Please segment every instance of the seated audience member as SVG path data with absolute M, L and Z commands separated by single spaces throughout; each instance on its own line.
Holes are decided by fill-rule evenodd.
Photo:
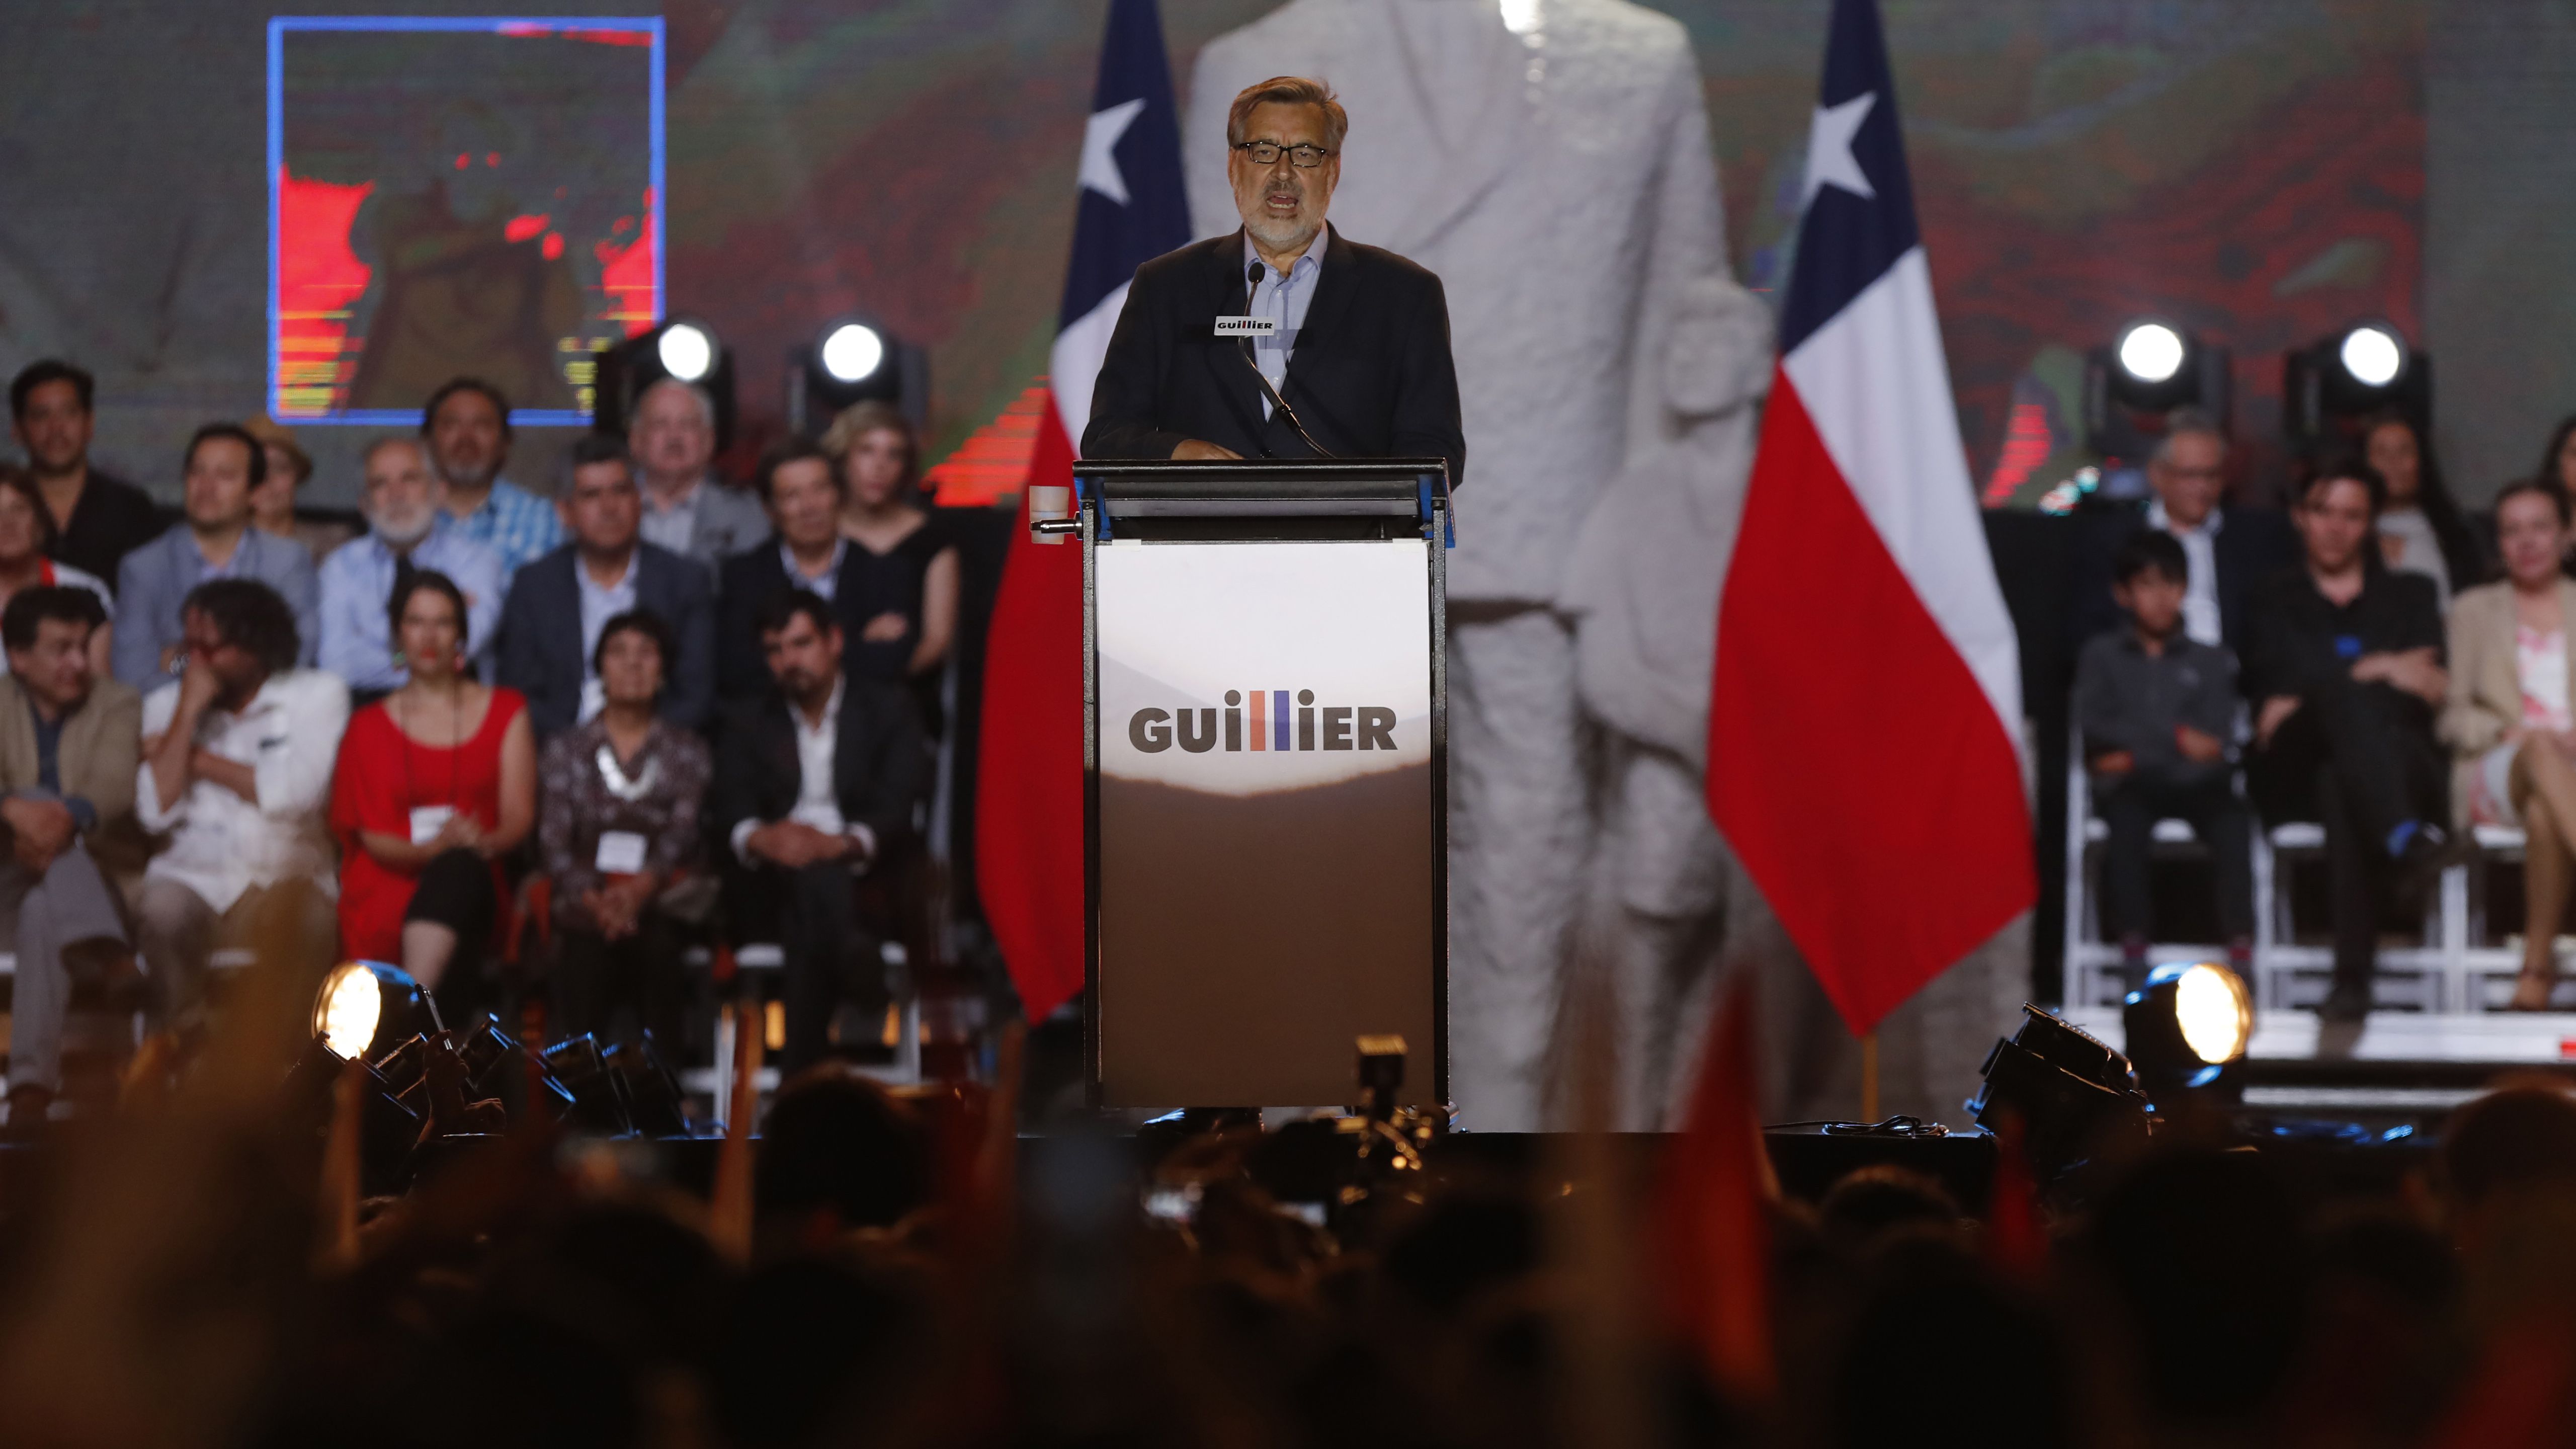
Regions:
M 160 511 L 143 490 L 92 466 L 88 457 L 95 426 L 93 378 L 88 372 L 63 361 L 45 358 L 18 372 L 10 388 L 14 430 L 45 503 L 52 527 L 52 556 L 102 580 L 116 580 L 123 556 L 160 535 L 165 525 Z
M 51 586 L 69 587 L 91 593 L 101 604 L 102 620 L 89 634 L 93 674 L 104 677 L 111 673 L 114 608 L 113 595 L 105 581 L 48 555 L 53 532 L 51 516 L 31 476 L 17 469 L 0 465 L 0 607 L 22 590 Z
M 502 478 L 513 436 L 508 401 L 498 388 L 479 379 L 460 377 L 440 386 L 424 407 L 421 431 L 432 468 L 446 485 L 445 510 L 461 537 L 489 548 L 500 562 L 505 587 L 514 582 L 518 570 L 563 543 L 565 526 L 555 506 Z
M 848 639 L 860 639 L 865 625 L 862 551 L 839 531 L 844 484 L 832 459 L 813 441 L 792 437 L 768 449 L 755 473 L 757 490 L 775 527 L 775 540 L 726 560 L 721 567 L 718 595 L 718 690 L 727 701 L 758 696 L 774 686 L 760 646 L 757 623 L 761 610 L 774 596 L 795 589 L 805 589 L 831 603 Z M 899 619 L 878 627 L 900 627 Z M 854 650 L 844 665 L 856 663 Z
M 960 563 L 955 541 L 933 511 L 920 505 L 916 486 L 917 442 L 907 419 L 893 406 L 872 400 L 843 411 L 826 437 L 824 447 L 842 459 L 845 499 L 841 523 L 843 533 L 858 545 L 864 585 L 843 613 L 863 620 L 852 639 L 855 672 L 890 682 L 933 675 L 945 660 L 954 638 L 958 609 Z
M 444 1019 L 471 1021 L 482 1001 L 480 965 L 493 938 L 505 889 L 499 859 L 525 839 L 535 821 L 536 751 L 523 697 L 511 689 L 485 686 L 463 675 L 470 645 L 467 602 L 455 582 L 432 570 L 419 570 L 394 592 L 388 607 L 409 674 L 400 688 L 352 715 L 340 749 L 330 806 L 330 828 L 341 849 L 339 925 L 346 952 L 360 958 L 395 962 L 439 998 Z
M 2553 948 L 2576 876 L 2576 712 L 2571 712 L 2570 676 L 2576 669 L 2576 586 L 2560 570 L 2570 538 L 2568 495 L 2537 481 L 2508 484 L 2496 501 L 2496 520 L 2506 579 L 2466 590 L 2454 600 L 2448 623 L 2450 691 L 2438 728 L 2454 753 L 2454 815 L 2470 825 L 2518 825 L 2526 832 L 2524 965 L 2512 1002 L 2517 1010 L 2545 1009 L 2557 976 Z
M 2298 560 L 2297 538 L 2279 513 L 2267 509 L 2221 506 L 2228 444 L 2214 422 L 2193 410 L 2174 413 L 2144 469 L 2153 497 L 2143 510 L 2119 505 L 2084 517 L 2075 566 L 2075 603 L 2070 612 L 2076 646 L 2122 624 L 2110 591 L 2110 559 L 2127 537 L 2145 528 L 2169 533 L 2183 545 L 2191 576 L 2183 614 L 2184 633 L 2196 643 L 2227 646 L 2243 656 L 2247 600 L 2258 584 Z
M 641 529 L 644 540 L 701 563 L 713 572 L 727 559 L 762 542 L 772 530 L 757 500 L 723 484 L 710 468 L 716 447 L 716 410 L 713 398 L 700 387 L 667 377 L 648 386 L 638 400 L 627 440 L 641 478 L 644 507 Z
M 182 603 L 185 669 L 144 698 L 135 809 L 142 828 L 167 839 L 146 868 L 137 911 L 138 946 L 152 974 L 164 1023 L 184 1026 L 197 1014 L 212 952 L 229 947 L 288 950 L 290 967 L 317 984 L 335 957 L 337 931 L 329 892 L 333 866 L 325 815 L 337 749 L 349 716 L 346 685 L 328 672 L 300 667 L 295 615 L 275 589 L 252 578 L 219 578 L 197 585 Z
M 2324 824 L 2334 942 L 2334 985 L 2323 1009 L 2329 1019 L 2356 1020 L 2369 1010 L 2378 915 L 2376 886 L 2396 871 L 2402 896 L 2416 896 L 2453 854 L 2445 819 L 2445 762 L 2432 725 L 2448 691 L 2440 618 L 2429 578 L 2386 570 L 2372 539 L 2385 484 L 2367 463 L 2348 461 L 2328 465 L 2307 482 L 2293 517 L 2304 543 L 2305 563 L 2265 581 L 2248 602 L 2244 690 L 2256 704 L 2256 745 L 2249 762 L 2250 783 L 2267 820 L 2313 819 Z
M 415 438 L 393 437 L 378 440 L 364 455 L 364 509 L 371 531 L 337 549 L 320 570 L 320 664 L 349 683 L 355 703 L 363 705 L 402 685 L 407 673 L 395 656 L 389 601 L 423 571 L 437 571 L 456 585 L 466 601 L 465 636 L 475 642 L 472 658 L 482 676 L 491 675 L 491 642 L 497 630 L 503 592 L 499 561 L 488 548 L 463 537 L 442 511 L 443 485 L 429 466 L 425 450 Z
M 549 738 L 540 757 L 539 866 L 553 884 L 552 918 L 558 949 L 551 985 L 556 1031 L 616 1037 L 620 1009 L 631 1010 L 638 1025 L 667 1045 L 678 1040 L 682 1002 L 681 949 L 677 924 L 657 906 L 659 896 L 690 870 L 696 858 L 700 811 L 713 767 L 707 746 L 698 736 L 655 719 L 653 711 L 674 646 L 668 625 L 651 612 L 631 611 L 610 618 L 600 635 L 595 666 L 605 700 L 599 716 Z
M 254 415 L 241 425 L 263 445 L 267 476 L 251 493 L 253 528 L 303 545 L 318 569 L 332 552 L 354 537 L 353 529 L 337 521 L 300 519 L 296 508 L 298 491 L 311 477 L 315 466 L 292 431 L 264 416 Z
M 2142 531 L 2123 544 L 2113 563 L 2114 594 L 2130 617 L 2130 628 L 2098 637 L 2085 647 L 2077 669 L 2076 713 L 2092 778 L 2094 806 L 2109 827 L 2102 873 L 2105 932 L 2120 942 L 2125 970 L 2142 976 L 2150 937 L 2149 855 L 2155 821 L 2169 816 L 2187 820 L 2211 854 L 2219 928 L 2240 972 L 2250 965 L 2253 917 L 2249 811 L 2235 793 L 2231 743 L 2238 699 L 2236 658 L 2225 646 L 2200 644 L 2181 632 L 2188 563 L 2180 542 L 2164 532 Z
M 916 802 L 924 795 L 925 752 L 910 700 L 893 686 L 845 675 L 844 636 L 831 605 L 809 591 L 773 595 L 756 620 L 765 657 L 778 688 L 761 700 L 732 707 L 720 737 L 709 820 L 744 873 L 736 920 L 778 923 L 785 968 L 786 1041 L 780 1069 L 791 1076 L 828 1052 L 830 1021 L 846 984 L 856 987 L 862 1005 L 881 1013 L 890 998 L 880 963 L 859 939 L 854 899 L 858 876 L 909 846 Z
M 2371 417 L 2364 429 L 2365 458 L 2387 481 L 2389 502 L 2378 520 L 2377 537 L 2383 561 L 2393 570 L 2423 574 L 2436 583 L 2438 604 L 2447 611 L 2454 596 L 2486 579 L 2488 571 L 2486 551 L 2446 487 L 2437 464 L 2410 421 L 2392 410 Z
M 181 619 L 183 601 L 199 583 L 218 578 L 253 580 L 267 585 L 287 603 L 296 625 L 302 663 L 310 665 L 316 657 L 318 586 L 313 562 L 303 546 L 251 528 L 250 492 L 265 476 L 266 454 L 255 438 L 232 423 L 215 423 L 199 428 L 185 454 L 184 520 L 123 559 L 117 589 L 121 613 L 114 643 L 115 674 L 126 683 L 147 692 L 185 669 L 186 653 Z
M 60 1086 L 61 1035 L 75 968 L 93 972 L 108 986 L 137 979 L 117 894 L 97 853 L 102 831 L 131 816 L 138 761 L 140 698 L 98 668 L 88 638 L 106 622 L 97 597 L 81 588 L 41 585 L 16 591 L 0 614 L 0 639 L 11 658 L 10 674 L 0 681 L 0 824 L 5 824 L 11 858 L 0 866 L 0 905 L 16 960 L 8 1054 L 9 1124 L 18 1129 L 41 1121 Z
M 708 577 L 702 566 L 639 538 L 640 500 L 631 464 L 618 440 L 593 434 L 573 446 L 562 502 L 574 539 L 530 565 L 513 580 L 504 608 L 498 644 L 498 681 L 524 693 L 540 740 L 596 716 L 603 701 L 594 666 L 601 631 L 609 618 L 637 607 L 658 614 L 671 628 L 677 645 L 658 713 L 683 728 L 704 729 L 713 703 L 713 605 Z

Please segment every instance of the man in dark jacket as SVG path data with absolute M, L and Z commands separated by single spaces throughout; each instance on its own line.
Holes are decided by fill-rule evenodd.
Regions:
M 915 838 L 915 809 L 924 796 L 928 760 L 910 698 L 892 686 L 847 676 L 841 665 L 845 639 L 831 606 L 810 591 L 775 594 L 760 609 L 756 626 L 777 691 L 728 713 L 717 750 L 709 817 L 739 871 L 733 895 L 739 919 L 758 924 L 777 920 L 785 962 L 786 1041 L 780 1069 L 790 1075 L 828 1054 L 830 1019 L 848 982 L 864 1006 L 881 1013 L 889 998 L 881 966 L 859 935 L 855 894 L 859 878 L 898 859 Z
M 1434 274 L 1390 252 L 1349 242 L 1325 223 L 1348 117 L 1328 88 L 1312 80 L 1282 77 L 1246 89 L 1228 115 L 1229 177 L 1244 227 L 1236 233 L 1183 247 L 1138 268 L 1098 375 L 1080 451 L 1088 458 L 1211 460 L 1247 457 L 1443 457 L 1452 489 L 1462 482 L 1465 448 L 1443 288 Z
M 678 645 L 657 713 L 684 729 L 705 729 L 712 712 L 714 690 L 712 586 L 703 565 L 640 540 L 641 499 L 631 462 L 619 440 L 595 434 L 579 439 L 573 450 L 561 508 L 574 539 L 521 568 L 506 598 L 496 648 L 498 682 L 523 693 L 540 740 L 598 713 L 603 698 L 595 674 L 596 645 L 606 621 L 632 608 L 652 612 L 671 628 Z
M 2284 515 L 2269 509 L 2223 506 L 2227 439 L 2205 415 L 2185 409 L 2173 416 L 2144 469 L 2153 496 L 2142 506 L 2118 506 L 2078 515 L 2070 644 L 2077 646 L 2121 624 L 2112 596 L 2111 559 L 2132 535 L 2150 530 L 2166 533 L 2182 544 L 2191 572 L 2182 621 L 2185 635 L 2199 644 L 2223 646 L 2244 653 L 2247 600 L 2262 581 L 2299 561 L 2300 540 Z

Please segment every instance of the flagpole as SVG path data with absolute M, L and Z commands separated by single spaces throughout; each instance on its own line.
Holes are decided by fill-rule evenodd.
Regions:
M 1879 1120 L 1879 1051 L 1878 1035 L 1874 1029 L 1860 1037 L 1861 1061 L 1861 1100 L 1860 1117 L 1863 1122 L 1874 1123 Z

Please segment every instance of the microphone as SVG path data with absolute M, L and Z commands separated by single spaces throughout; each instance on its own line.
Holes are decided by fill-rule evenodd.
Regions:
M 1258 366 L 1252 339 L 1247 336 L 1240 339 L 1243 357 L 1263 390 L 1292 431 L 1319 456 L 1325 458 L 1337 457 L 1313 438 L 1280 393 Z M 1257 258 L 1247 265 L 1247 311 L 1251 296 L 1265 275 L 1264 265 Z

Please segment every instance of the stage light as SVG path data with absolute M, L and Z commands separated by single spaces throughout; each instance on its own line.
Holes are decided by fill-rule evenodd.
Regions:
M 2116 355 L 2121 366 L 2131 378 L 2143 384 L 2153 385 L 2166 383 L 2179 371 L 2186 354 L 2184 339 L 2174 329 L 2160 322 L 2148 321 L 2132 324 L 2117 342 Z
M 313 1029 L 316 1039 L 340 1059 L 371 1059 L 391 1045 L 428 1031 L 441 1030 L 434 1005 L 415 981 L 398 968 L 382 962 L 352 960 L 334 968 L 318 991 L 313 1014 Z
M 852 322 L 840 325 L 829 334 L 820 348 L 820 360 L 824 370 L 836 380 L 845 383 L 856 383 L 874 374 L 883 362 L 885 351 L 883 339 L 876 330 L 864 324 Z
M 2403 341 L 2387 328 L 2373 324 L 2362 324 L 2351 329 L 2345 334 L 2338 350 L 2338 358 L 2347 374 L 2365 387 L 2384 388 L 2396 381 L 2406 365 L 2406 351 Z
M 926 422 L 929 386 L 927 351 L 907 342 L 872 316 L 852 312 L 829 320 L 812 333 L 813 341 L 789 351 L 786 407 L 791 430 L 821 435 L 844 409 L 866 400 L 895 404 L 918 431 Z
M 678 321 L 662 330 L 656 345 L 657 355 L 667 375 L 684 382 L 699 383 L 714 365 L 717 349 L 710 335 L 696 324 Z
M 2088 1034 L 2035 1005 L 2024 1006 L 2025 1017 L 2015 1036 L 1998 1041 L 1984 1064 L 1982 1089 L 1966 1106 L 1980 1126 L 1996 1131 L 2007 1114 L 2019 1117 L 2033 1169 L 2052 1179 L 2121 1141 L 2143 1140 L 2151 1131 L 2150 1103 L 2139 1089 L 2130 1061 Z
M 2210 345 L 2173 321 L 2150 316 L 2131 320 L 2115 334 L 2111 343 L 2087 352 L 2082 403 L 2087 447 L 2116 480 L 2144 462 L 2164 433 L 2168 414 L 2187 407 L 2206 415 L 2224 433 L 2229 423 L 2231 354 L 2226 348 Z
M 2283 421 L 2285 440 L 2293 453 L 2315 460 L 2330 452 L 2359 451 L 2367 441 L 2361 434 L 2370 419 L 2392 412 L 2406 419 L 2421 437 L 2429 435 L 2432 426 L 2430 357 L 2412 347 L 2399 327 L 2383 319 L 2367 318 L 2283 355 Z
M 2160 1101 L 2176 1092 L 2213 1090 L 2229 1094 L 2240 1084 L 2228 1069 L 2243 1060 L 2253 1027 L 2253 1000 L 2242 979 L 2226 967 L 2213 962 L 2161 964 L 2152 970 L 2143 984 L 2127 996 L 2122 1017 L 2128 1055 L 2144 1088 Z

